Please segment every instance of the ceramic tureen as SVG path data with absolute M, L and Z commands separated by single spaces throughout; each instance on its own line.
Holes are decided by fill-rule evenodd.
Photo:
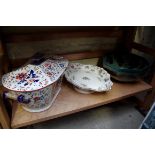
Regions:
M 65 70 L 68 65 L 68 61 L 62 58 L 58 59 L 50 59 L 46 60 L 40 64 L 38 65 L 29 64 L 23 67 L 9 73 L 5 74 L 2 78 L 2 85 L 10 91 L 4 93 L 5 97 L 17 100 L 20 103 L 22 103 L 24 109 L 30 112 L 40 112 L 45 110 L 49 108 L 52 104 L 59 92 L 61 87 L 61 82 L 63 74 Z
M 70 82 L 78 92 L 84 93 L 86 94 L 94 92 L 101 92 L 108 91 L 112 88 L 111 87 L 113 84 L 110 79 L 110 74 L 109 74 L 102 68 L 96 66 L 90 65 L 86 65 L 78 63 L 70 63 L 66 71 L 65 72 L 65 76 L 68 82 Z

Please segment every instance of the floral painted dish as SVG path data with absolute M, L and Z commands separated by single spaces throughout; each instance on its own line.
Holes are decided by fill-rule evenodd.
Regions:
M 101 92 L 108 91 L 112 88 L 111 87 L 113 84 L 110 79 L 110 74 L 109 74 L 102 68 L 96 66 L 90 65 L 85 65 L 78 63 L 70 63 L 66 71 L 65 72 L 65 76 L 68 82 L 70 82 L 74 87 L 76 91 L 87 94 L 95 92 Z

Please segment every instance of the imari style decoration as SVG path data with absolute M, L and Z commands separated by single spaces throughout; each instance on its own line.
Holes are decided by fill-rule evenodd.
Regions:
M 61 87 L 61 82 L 63 74 L 68 65 L 68 61 L 67 60 L 62 58 L 58 59 L 49 59 L 45 61 L 38 65 L 29 64 L 23 67 L 11 72 L 4 75 L 3 75 L 2 79 L 2 83 L 4 87 L 8 89 L 9 91 L 4 94 L 4 96 L 10 98 L 18 100 L 18 102 L 22 104 L 24 109 L 30 112 L 40 112 L 45 110 L 49 108 L 52 104 L 59 92 Z
M 85 65 L 78 63 L 70 63 L 66 71 L 65 72 L 65 76 L 68 82 L 70 82 L 78 92 L 88 94 L 94 92 L 100 92 L 109 91 L 111 88 L 113 84 L 110 79 L 110 74 L 109 74 L 102 68 L 96 66 L 90 65 Z

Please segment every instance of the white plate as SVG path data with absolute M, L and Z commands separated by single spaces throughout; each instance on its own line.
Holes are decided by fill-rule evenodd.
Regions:
M 68 81 L 75 86 L 75 90 L 79 91 L 77 92 L 86 93 L 99 92 L 108 91 L 112 88 L 111 87 L 113 84 L 110 79 L 110 74 L 109 74 L 102 68 L 96 66 L 90 65 L 85 65 L 78 63 L 70 63 L 65 73 L 65 76 L 67 80 Z

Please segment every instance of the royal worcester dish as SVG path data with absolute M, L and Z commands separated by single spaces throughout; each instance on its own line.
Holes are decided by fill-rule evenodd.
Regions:
M 81 93 L 90 94 L 88 93 L 99 92 L 109 91 L 111 88 L 113 84 L 110 79 L 110 74 L 109 74 L 102 68 L 92 65 L 86 65 L 78 63 L 70 63 L 66 71 L 65 72 L 65 76 L 68 82 L 69 82 L 74 85 L 75 90 Z
M 64 59 L 60 58 L 62 59 L 57 58 L 52 60 L 50 59 L 47 60 L 38 65 L 29 64 L 16 70 L 6 74 L 2 77 L 2 83 L 4 87 L 8 89 L 8 91 L 4 93 L 4 97 L 5 97 L 17 100 L 18 102 L 22 104 L 22 107 L 26 110 L 30 112 L 40 112 L 45 110 L 49 108 L 52 104 L 59 92 L 61 87 L 61 83 L 63 74 L 65 70 L 68 65 L 68 61 Z

